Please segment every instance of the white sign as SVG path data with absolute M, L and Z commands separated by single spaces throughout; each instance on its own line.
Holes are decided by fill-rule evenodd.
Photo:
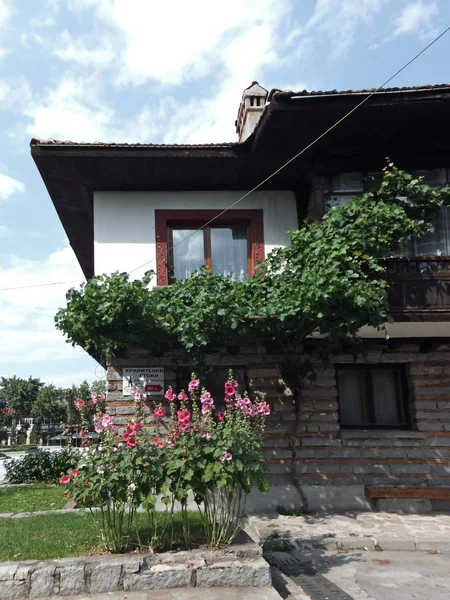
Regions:
M 139 384 L 139 387 L 144 386 L 144 390 L 148 396 L 158 396 L 164 393 L 164 368 L 158 367 L 138 367 L 134 368 L 123 368 L 123 396 L 131 396 L 131 388 Z

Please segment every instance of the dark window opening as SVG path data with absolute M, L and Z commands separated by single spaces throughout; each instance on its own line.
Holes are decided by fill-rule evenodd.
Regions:
M 410 418 L 407 400 L 407 387 L 404 369 L 402 366 L 372 365 L 336 365 L 336 372 L 339 402 L 340 424 L 342 428 L 390 428 L 407 429 L 410 425 Z

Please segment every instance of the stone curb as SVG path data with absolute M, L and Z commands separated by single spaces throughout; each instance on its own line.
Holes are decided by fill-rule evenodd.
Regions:
M 307 550 L 311 549 L 318 550 L 344 550 L 385 551 L 425 551 L 450 552 L 450 539 L 436 537 L 432 539 L 411 537 L 395 538 L 387 536 L 355 536 L 346 537 L 342 536 L 334 536 L 304 539 L 283 539 L 265 540 L 263 546 L 265 551 L 280 549 L 282 545 L 291 546 L 290 549 Z
M 45 561 L 36 560 L 0 563 L 0 600 L 17 600 L 23 598 L 33 598 L 56 596 L 68 596 L 119 591 L 133 591 L 193 587 L 267 587 L 271 585 L 271 568 L 262 557 L 262 548 L 244 536 L 238 542 L 225 549 L 213 550 L 197 550 L 156 554 L 108 555 L 85 557 L 75 557 Z

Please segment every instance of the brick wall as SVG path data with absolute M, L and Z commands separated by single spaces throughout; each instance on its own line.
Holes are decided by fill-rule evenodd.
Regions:
M 297 419 L 294 397 L 280 385 L 277 363 L 284 357 L 268 353 L 264 347 L 243 347 L 238 355 L 230 355 L 224 349 L 208 356 L 208 363 L 222 367 L 246 366 L 251 390 L 265 392 L 267 401 L 272 405 L 272 413 L 268 418 L 265 450 L 270 470 L 268 476 L 271 484 L 283 484 L 292 480 L 292 474 L 303 485 L 395 484 L 440 486 L 450 484 L 450 345 L 428 343 L 427 351 L 422 351 L 419 343 L 394 344 L 385 342 L 383 351 L 378 350 L 356 361 L 349 355 L 335 356 L 334 362 L 400 363 L 406 366 L 412 427 L 408 431 L 341 430 L 339 423 L 339 409 L 334 365 L 324 367 L 316 362 L 316 380 L 305 386 L 298 407 L 299 413 Z M 169 354 L 157 359 L 144 350 L 130 350 L 123 359 L 117 359 L 108 369 L 108 412 L 115 415 L 117 425 L 124 425 L 133 412 L 133 404 L 122 395 L 122 367 L 165 366 L 165 386 L 176 385 L 176 368 L 187 364 L 179 356 Z

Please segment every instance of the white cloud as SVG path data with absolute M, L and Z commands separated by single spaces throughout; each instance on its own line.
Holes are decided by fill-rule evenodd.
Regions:
M 0 80 L 0 109 L 4 109 L 18 111 L 31 101 L 32 95 L 30 84 L 26 80 L 24 77 L 11 77 Z
M 393 39 L 401 35 L 419 33 L 423 36 L 433 28 L 432 22 L 433 17 L 437 15 L 440 10 L 436 1 L 427 2 L 420 0 L 419 1 L 408 4 L 394 21 L 394 30 L 391 37 Z
M 84 279 L 72 249 L 66 244 L 63 248 L 52 253 L 42 260 L 35 260 L 20 258 L 14 255 L 0 255 L 0 374 L 6 376 L 18 375 L 24 378 L 31 373 L 47 382 L 69 386 L 74 382 L 78 384 L 85 379 L 92 382 L 96 377 L 95 372 L 103 373 L 103 369 L 80 348 L 74 348 L 66 342 L 61 332 L 55 328 L 53 318 L 59 308 L 65 305 L 65 292 L 70 287 L 77 287 L 77 283 L 2 291 L 2 288 L 19 287 L 57 281 L 83 281 Z
M 0 238 L 7 237 L 12 234 L 11 233 L 10 231 L 7 227 L 0 225 Z
M 31 122 L 26 126 L 26 131 L 29 135 L 40 138 L 71 139 L 75 141 L 106 141 L 106 135 L 113 121 L 115 111 L 100 101 L 97 95 L 97 82 L 91 78 L 78 78 L 66 75 L 61 78 L 58 87 L 50 89 L 42 98 L 36 98 L 29 102 L 24 111 L 25 116 L 29 118 Z
M 4 200 L 9 198 L 16 193 L 25 192 L 25 185 L 21 182 L 14 178 L 4 174 L 0 173 L 0 200 Z
M 36 260 L 20 258 L 14 255 L 4 256 L 0 264 L 0 361 L 18 361 L 61 360 L 73 357 L 75 352 L 70 345 L 65 343 L 62 333 L 55 329 L 53 318 L 59 307 L 65 305 L 65 292 L 70 287 L 76 286 L 76 283 L 50 286 L 28 288 L 24 287 L 43 283 L 75 280 L 80 282 L 84 280 L 79 266 L 71 248 L 67 246 L 61 250 L 53 252 L 44 260 Z M 2 288 L 20 288 L 18 289 L 7 289 L 2 292 Z
M 96 38 L 75 38 L 65 29 L 59 36 L 54 45 L 53 54 L 63 61 L 73 61 L 85 66 L 106 65 L 113 61 L 115 54 L 107 37 L 100 40 L 102 45 L 98 45 Z
M 305 24 L 293 28 L 287 40 L 288 44 L 295 44 L 297 55 L 305 56 L 312 52 L 324 51 L 330 59 L 336 60 L 345 56 L 353 44 L 357 33 L 360 32 L 361 25 L 370 24 L 375 14 L 380 11 L 382 0 L 316 0 L 314 12 Z
M 6 4 L 4 0 L 0 0 L 0 25 L 2 25 L 6 22 L 9 17 L 11 13 L 9 6 Z
M 258 26 L 271 29 L 273 48 L 277 46 L 273 35 L 281 17 L 289 8 L 289 0 L 229 0 L 225 2 L 211 2 L 207 0 L 194 0 L 190 2 L 171 0 L 156 4 L 143 0 L 101 0 L 97 3 L 90 0 L 72 0 L 70 7 L 74 10 L 93 9 L 108 28 L 115 30 L 115 35 L 109 31 L 104 34 L 109 40 L 113 34 L 116 42 L 118 81 L 125 83 L 142 84 L 149 80 L 155 80 L 161 83 L 175 85 L 213 73 L 223 61 L 228 68 L 227 57 L 236 64 L 236 57 L 227 55 L 227 48 L 232 41 L 238 39 L 244 41 Z M 240 57 L 239 63 L 253 60 L 253 56 L 262 54 L 265 50 L 254 44 L 248 54 Z M 98 41 L 100 49 L 104 42 Z

